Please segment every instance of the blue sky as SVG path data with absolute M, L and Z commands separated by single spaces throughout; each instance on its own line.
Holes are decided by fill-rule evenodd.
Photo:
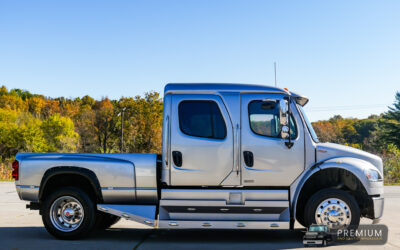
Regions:
M 162 92 L 164 84 L 170 82 L 231 82 L 274 85 L 273 61 L 277 61 L 277 73 L 278 85 L 308 96 L 310 101 L 306 108 L 311 120 L 326 119 L 335 114 L 363 118 L 372 113 L 380 113 L 393 103 L 395 92 L 400 90 L 400 5 L 400 1 L 278 1 L 235 0 L 154 1 L 13 1 L 1 0 L 0 5 L 0 84 L 12 88 L 20 88 L 53 97 L 63 96 L 70 97 L 89 95 L 98 98 L 105 96 L 112 98 L 140 95 L 151 90 Z

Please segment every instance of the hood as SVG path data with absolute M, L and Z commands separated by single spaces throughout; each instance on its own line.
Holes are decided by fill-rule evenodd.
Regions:
M 317 143 L 317 162 L 323 161 L 329 159 L 339 157 L 351 157 L 361 159 L 371 163 L 373 165 L 379 170 L 382 175 L 383 173 L 383 168 L 382 159 L 379 157 L 370 153 L 351 147 L 337 144 L 333 143 Z

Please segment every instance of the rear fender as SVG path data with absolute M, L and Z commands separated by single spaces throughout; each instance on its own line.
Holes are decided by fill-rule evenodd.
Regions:
M 101 191 L 101 187 L 98 179 L 96 175 L 93 171 L 84 168 L 78 167 L 54 167 L 52 168 L 47 170 L 44 175 L 41 181 L 39 192 L 39 200 L 42 200 L 42 197 L 47 184 L 50 179 L 58 175 L 67 174 L 74 174 L 79 175 L 83 177 L 88 180 L 95 194 L 98 201 L 102 202 L 103 200 Z

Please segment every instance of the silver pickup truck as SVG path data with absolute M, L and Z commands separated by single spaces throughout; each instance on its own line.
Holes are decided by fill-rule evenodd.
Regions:
M 162 155 L 152 154 L 38 153 L 18 153 L 13 165 L 16 188 L 20 198 L 30 202 L 26 207 L 39 210 L 46 228 L 55 237 L 63 239 L 74 239 L 82 237 L 95 229 L 106 229 L 123 217 L 155 228 L 194 229 L 293 229 L 295 220 L 305 227 L 314 224 L 325 225 L 332 229 L 358 225 L 361 217 L 378 220 L 383 214 L 383 166 L 380 157 L 350 147 L 329 143 L 320 143 L 302 107 L 309 101 L 306 97 L 280 88 L 256 85 L 222 84 L 167 84 L 164 93 Z

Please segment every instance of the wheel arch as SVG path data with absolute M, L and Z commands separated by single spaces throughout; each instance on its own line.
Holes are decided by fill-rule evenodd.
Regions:
M 64 182 L 72 179 L 78 183 L 71 184 L 74 186 L 83 187 L 87 191 L 93 196 L 97 202 L 102 202 L 103 200 L 100 183 L 95 173 L 88 169 L 80 167 L 61 166 L 48 169 L 43 176 L 40 184 L 39 195 L 39 201 L 42 201 L 49 191 L 49 188 L 56 186 L 58 187 L 65 186 Z M 62 180 L 61 184 L 56 182 Z
M 301 218 L 304 212 L 304 207 L 311 195 L 321 189 L 329 187 L 353 191 L 352 192 L 357 196 L 356 199 L 361 209 L 366 209 L 371 206 L 368 196 L 369 192 L 369 184 L 364 172 L 365 169 L 373 167 L 371 163 L 360 159 L 347 157 L 337 157 L 316 164 L 307 170 L 303 175 L 298 183 L 293 196 L 292 205 L 293 216 L 302 224 Z M 331 180 L 320 185 L 318 184 L 327 180 L 331 179 Z M 369 212 L 365 210 L 362 214 L 366 214 Z M 346 177 L 344 184 L 342 177 Z M 336 178 L 337 182 L 331 181 Z M 362 200 L 366 198 L 367 195 L 368 198 L 364 201 Z M 360 193 L 355 193 L 356 191 L 360 191 Z M 321 177 L 326 177 L 321 179 Z

